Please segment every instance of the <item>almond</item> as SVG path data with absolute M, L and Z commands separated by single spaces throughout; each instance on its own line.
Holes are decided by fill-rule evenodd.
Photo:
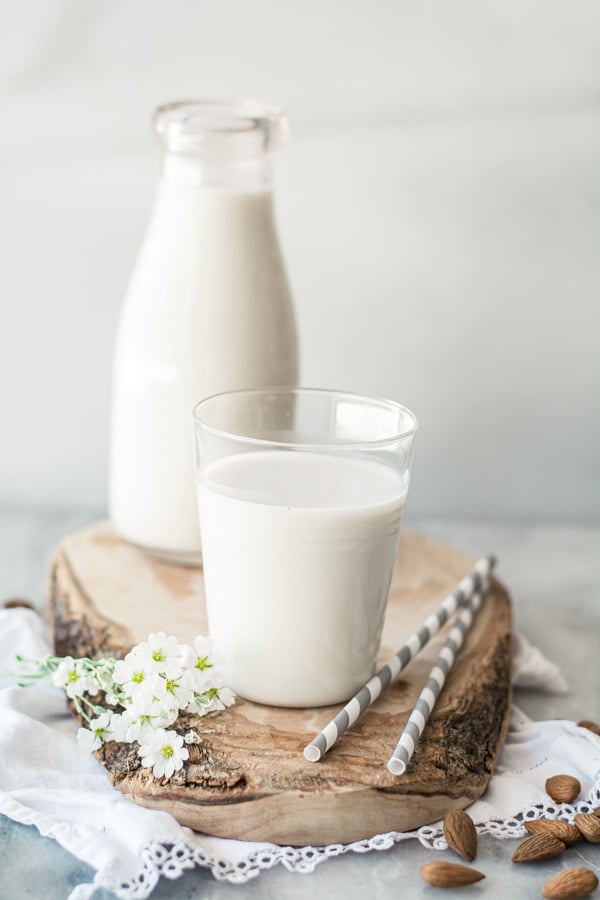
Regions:
M 600 818 L 593 814 L 589 813 L 580 813 L 575 815 L 574 822 L 576 826 L 586 840 L 592 843 L 600 844 Z
M 8 609 L 23 608 L 34 609 L 33 604 L 28 600 L 21 598 L 11 598 L 5 600 L 2 604 L 4 608 Z
M 422 879 L 433 887 L 448 888 L 468 885 L 479 881 L 486 876 L 480 872 L 464 865 L 442 861 L 430 861 L 422 866 L 420 871 Z
M 545 786 L 545 790 L 554 801 L 560 803 L 572 803 L 581 792 L 581 784 L 577 779 L 570 775 L 560 774 L 547 779 Z
M 582 720 L 577 723 L 579 727 L 582 727 L 587 729 L 600 736 L 600 725 L 592 721 L 588 720 Z
M 598 884 L 598 878 L 590 869 L 583 867 L 575 867 L 563 870 L 548 881 L 545 885 L 542 892 L 543 897 L 555 900 L 571 900 L 571 898 L 579 898 L 587 896 L 594 891 Z
M 462 810 L 453 810 L 447 814 L 443 821 L 443 833 L 449 847 L 456 852 L 467 861 L 471 862 L 475 859 L 477 851 L 477 833 L 473 822 L 470 816 Z
M 514 853 L 512 859 L 512 863 L 518 863 L 531 862 L 546 859 L 560 854 L 565 848 L 565 844 L 554 835 L 548 832 L 535 834 L 530 837 L 526 838 L 519 844 Z
M 565 822 L 558 820 L 541 818 L 533 820 L 525 821 L 524 826 L 530 834 L 537 834 L 549 832 L 555 836 L 566 845 L 570 845 L 580 840 L 581 834 L 578 828 Z

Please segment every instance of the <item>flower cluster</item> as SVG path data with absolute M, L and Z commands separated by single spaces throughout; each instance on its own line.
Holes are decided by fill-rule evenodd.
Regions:
M 224 663 L 211 638 L 197 636 L 192 646 L 179 643 L 176 638 L 159 631 L 149 635 L 147 640 L 136 645 L 123 660 L 58 657 L 49 656 L 37 663 L 28 663 L 29 670 L 21 676 L 23 683 L 44 680 L 64 689 L 87 726 L 79 729 L 78 738 L 80 744 L 91 751 L 110 741 L 137 743 L 142 766 L 151 767 L 155 777 L 169 778 L 182 767 L 189 754 L 185 744 L 197 743 L 201 740 L 195 731 L 189 731 L 183 737 L 170 728 L 177 720 L 181 711 L 191 711 L 201 716 L 222 710 L 234 703 L 234 693 L 225 686 L 220 666 Z M 104 706 L 95 702 L 99 695 L 103 696 Z

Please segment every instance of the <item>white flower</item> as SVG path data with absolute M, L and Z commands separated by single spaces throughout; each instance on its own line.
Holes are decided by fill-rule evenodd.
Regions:
M 92 695 L 97 694 L 98 688 L 94 680 L 87 675 L 84 670 L 80 661 L 68 656 L 62 660 L 55 671 L 52 675 L 52 681 L 53 685 L 62 688 L 66 691 L 68 697 L 72 698 L 88 693 Z
M 123 742 L 131 743 L 136 741 L 141 744 L 147 742 L 150 738 L 152 731 L 158 728 L 167 728 L 175 722 L 178 716 L 178 710 L 174 709 L 170 711 L 163 710 L 154 715 L 145 714 L 135 707 L 130 707 L 121 714 L 113 717 L 112 727 L 115 740 Z
M 170 778 L 174 772 L 182 768 L 184 760 L 189 758 L 189 751 L 183 745 L 183 738 L 175 732 L 157 728 L 151 735 L 149 740 L 139 748 L 138 754 L 141 758 L 143 767 L 152 767 L 155 778 L 163 777 Z
M 224 686 L 219 689 L 218 696 L 218 701 L 223 705 L 223 709 L 229 707 L 235 703 L 235 694 L 228 686 Z
M 201 694 L 197 694 L 193 699 L 188 706 L 188 710 L 192 711 L 201 716 L 214 712 L 221 711 L 230 706 L 235 702 L 235 694 L 227 687 L 222 685 L 219 687 L 212 687 Z
M 127 743 L 139 740 L 146 733 L 146 729 L 151 729 L 151 717 L 140 715 L 136 711 L 127 709 L 123 713 L 113 715 L 111 726 L 114 741 Z
M 215 645 L 212 638 L 199 635 L 194 639 L 194 648 L 186 647 L 186 664 L 193 676 L 194 691 L 201 693 L 211 686 L 211 677 L 224 662 L 224 655 L 215 649 Z
M 132 696 L 123 701 L 125 708 L 133 713 L 150 718 L 167 718 L 173 714 L 177 715 L 178 709 L 177 701 L 173 693 L 167 690 L 167 681 L 156 674 L 144 688 L 134 692 Z
M 193 666 L 201 671 L 210 668 L 222 666 L 225 661 L 225 657 L 223 653 L 216 649 L 214 641 L 212 638 L 199 635 L 194 639 L 194 649 L 196 653 L 196 659 Z
M 198 693 L 214 693 L 214 689 L 219 690 L 226 686 L 223 674 L 219 669 L 214 668 L 206 671 L 204 674 L 204 681 L 202 689 L 195 692 Z
M 132 695 L 146 690 L 156 676 L 156 672 L 149 662 L 136 654 L 134 649 L 124 659 L 116 661 L 113 677 L 114 681 L 121 686 Z
M 177 678 L 160 677 L 155 681 L 154 685 L 157 701 L 162 704 L 168 709 L 174 706 L 178 709 L 184 709 L 193 697 L 194 691 L 192 676 L 190 671 L 186 670 Z
M 164 674 L 169 678 L 177 678 L 182 672 L 184 668 L 184 649 L 173 636 L 167 637 L 164 632 L 151 633 L 146 642 L 142 642 L 134 647 L 131 653 L 139 663 L 143 664 L 146 669 Z
M 153 718 L 151 724 L 154 729 L 161 728 L 168 728 L 171 724 L 175 723 L 178 718 L 179 710 L 174 708 L 170 710 L 164 709 Z
M 89 728 L 79 728 L 77 737 L 79 745 L 90 751 L 96 750 L 106 741 L 114 740 L 111 725 L 112 714 L 107 712 L 95 719 L 90 721 Z
M 113 713 L 111 723 L 112 739 L 118 742 L 125 742 L 128 740 L 127 735 L 128 730 L 131 725 L 131 713 L 127 710 L 119 714 Z
M 56 670 L 52 674 L 52 684 L 58 687 L 65 688 L 69 682 L 69 672 L 74 671 L 75 667 L 74 661 L 72 656 L 67 656 L 60 662 Z
M 209 690 L 210 698 L 210 711 L 221 711 L 235 703 L 235 695 L 233 691 L 226 686 L 219 687 L 221 688 Z

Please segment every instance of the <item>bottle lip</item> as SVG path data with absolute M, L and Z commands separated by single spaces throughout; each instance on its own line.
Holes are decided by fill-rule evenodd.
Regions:
M 286 113 L 277 106 L 254 99 L 203 99 L 171 102 L 158 107 L 154 116 L 154 127 L 169 151 L 197 154 L 209 152 L 213 149 L 219 152 L 235 150 L 235 156 L 248 156 L 271 151 L 282 145 L 289 136 L 289 125 Z

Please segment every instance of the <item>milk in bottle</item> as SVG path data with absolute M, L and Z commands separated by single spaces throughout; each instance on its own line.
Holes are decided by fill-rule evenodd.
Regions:
M 121 313 L 114 356 L 110 464 L 110 515 L 119 536 L 149 551 L 174 560 L 193 563 L 200 561 L 200 538 L 195 487 L 191 409 L 201 398 L 227 390 L 274 385 L 294 385 L 297 381 L 297 341 L 292 303 L 274 223 L 271 175 L 272 153 L 287 135 L 287 124 L 283 113 L 253 101 L 177 103 L 158 109 L 155 123 L 166 150 L 152 215 Z

